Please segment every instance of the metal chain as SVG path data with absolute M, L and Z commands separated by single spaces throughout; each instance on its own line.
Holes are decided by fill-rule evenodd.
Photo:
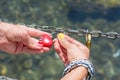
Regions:
M 111 32 L 103 33 L 102 31 L 98 30 L 94 30 L 90 31 L 83 29 L 79 29 L 75 30 L 68 28 L 59 28 L 52 26 L 44 26 L 36 25 L 32 26 L 34 25 L 28 25 L 31 26 L 37 29 L 48 32 L 52 34 L 56 34 L 61 32 L 67 34 L 73 34 L 79 36 L 85 36 L 87 34 L 92 34 L 90 35 L 94 38 L 106 37 L 104 38 L 113 39 L 120 38 L 120 34 L 116 32 Z

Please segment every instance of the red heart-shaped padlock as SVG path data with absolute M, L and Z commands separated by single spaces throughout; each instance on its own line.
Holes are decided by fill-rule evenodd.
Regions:
M 39 44 L 42 44 L 44 48 L 45 47 L 51 47 L 53 43 L 52 38 L 46 34 L 43 34 L 39 41 Z

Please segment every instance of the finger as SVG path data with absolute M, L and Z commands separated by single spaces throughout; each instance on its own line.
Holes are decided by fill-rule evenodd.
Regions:
M 71 43 L 75 44 L 77 46 L 86 46 L 84 45 L 78 41 L 66 35 L 66 39 Z
M 23 40 L 23 44 L 32 49 L 39 49 L 43 48 L 43 45 L 41 44 L 39 44 L 39 40 L 35 39 L 36 38 L 31 38 L 29 35 L 27 38 L 26 36 Z
M 60 32 L 57 36 L 58 39 L 60 44 L 66 49 L 71 48 L 72 44 L 68 41 L 65 35 L 61 33 Z
M 24 47 L 21 52 L 23 53 L 36 54 L 40 54 L 44 52 L 44 50 L 43 49 L 39 50 L 35 49 L 37 50 L 33 49 L 31 49 L 27 47 Z
M 47 52 L 51 49 L 49 47 L 43 47 L 44 52 Z
M 58 40 L 56 40 L 58 39 L 54 40 L 54 47 L 57 53 L 63 62 L 65 62 L 65 55 L 62 51 L 59 44 Z
M 34 50 L 29 48 L 22 43 L 17 43 L 17 46 L 15 51 L 14 54 L 29 53 L 38 53 L 40 52 L 40 50 L 36 50 L 38 51 L 36 52 L 35 48 Z
M 63 54 L 61 48 L 60 50 L 60 46 L 57 39 L 56 41 L 55 39 L 54 46 L 54 47 L 56 51 L 58 54 L 58 55 L 61 54 Z M 61 57 L 63 55 L 59 56 Z
M 49 51 L 50 49 L 46 47 L 44 47 L 40 49 L 31 49 L 21 43 L 18 43 L 18 45 L 16 49 L 15 54 L 23 53 L 27 53 L 25 52 L 33 54 L 34 52 L 34 54 L 38 54 Z
M 26 27 L 27 30 L 30 36 L 40 37 L 41 36 L 44 34 L 46 34 L 50 36 L 51 37 L 53 36 L 49 33 L 42 31 L 32 28 Z

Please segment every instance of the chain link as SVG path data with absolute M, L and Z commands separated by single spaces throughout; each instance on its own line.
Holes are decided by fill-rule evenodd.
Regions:
M 52 26 L 43 26 L 37 25 L 33 26 L 32 24 L 32 28 L 33 27 L 40 30 L 48 32 L 52 34 L 57 34 L 61 32 L 67 34 L 73 34 L 79 36 L 85 36 L 87 34 L 92 34 L 90 35 L 94 38 L 106 37 L 104 38 L 113 39 L 120 38 L 120 34 L 116 32 L 111 32 L 103 33 L 103 32 L 99 30 L 95 30 L 89 31 L 84 29 L 80 29 L 76 30 L 68 28 L 59 28 Z M 31 26 L 30 24 L 29 26 Z

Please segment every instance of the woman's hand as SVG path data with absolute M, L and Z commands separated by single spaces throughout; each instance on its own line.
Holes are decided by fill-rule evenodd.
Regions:
M 61 59 L 64 63 L 66 66 L 69 62 L 73 61 L 77 59 L 89 59 L 89 55 L 90 51 L 89 50 L 86 46 L 74 39 L 68 36 L 61 33 L 57 35 L 57 39 L 54 40 L 54 46 L 56 51 Z
M 49 51 L 50 48 L 48 47 L 43 47 L 42 45 L 38 44 L 39 40 L 38 40 L 33 37 L 37 37 L 40 38 L 43 34 L 47 34 L 47 35 L 51 36 L 49 33 L 41 31 L 31 28 L 21 25 L 7 24 L 9 23 L 0 22 L 0 50 L 10 53 L 14 54 L 23 53 L 35 53 L 37 54 L 42 53 L 48 51 Z

